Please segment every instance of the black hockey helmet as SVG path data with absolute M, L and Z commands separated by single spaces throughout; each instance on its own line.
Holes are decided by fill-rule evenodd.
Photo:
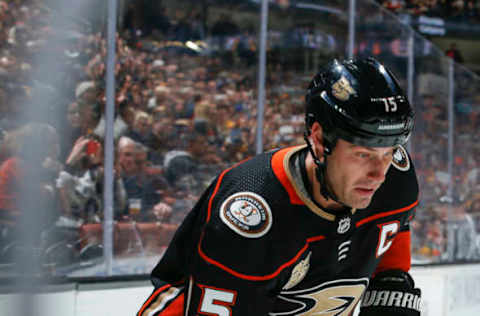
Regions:
M 408 101 L 393 74 L 384 66 L 373 58 L 340 61 L 336 60 L 331 62 L 313 78 L 308 88 L 306 99 L 306 122 L 307 134 L 315 121 L 319 122 L 323 129 L 325 145 L 328 152 L 332 150 L 336 142 L 340 138 L 360 146 L 373 147 L 386 147 L 400 145 L 406 143 L 413 129 L 414 113 Z

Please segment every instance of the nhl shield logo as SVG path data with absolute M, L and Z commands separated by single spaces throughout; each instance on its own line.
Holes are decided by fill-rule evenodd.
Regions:
M 338 100 L 343 101 L 347 101 L 350 97 L 352 95 L 356 93 L 356 92 L 353 88 L 348 80 L 343 75 L 340 79 L 335 82 L 332 86 L 332 92 L 331 90 L 332 95 L 336 97 Z
M 249 238 L 257 238 L 266 234 L 270 228 L 272 223 L 272 215 L 270 207 L 262 197 L 252 192 L 239 192 L 228 197 L 223 203 L 220 209 L 220 218 L 227 226 L 240 235 Z
M 345 218 L 340 219 L 338 225 L 337 231 L 339 234 L 343 234 L 347 232 L 350 228 L 351 224 L 351 220 L 349 217 L 345 217 Z

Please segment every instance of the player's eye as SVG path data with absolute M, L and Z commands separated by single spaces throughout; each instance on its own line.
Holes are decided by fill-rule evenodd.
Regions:
M 357 157 L 362 158 L 366 158 L 370 157 L 370 154 L 365 152 L 357 152 L 356 155 Z

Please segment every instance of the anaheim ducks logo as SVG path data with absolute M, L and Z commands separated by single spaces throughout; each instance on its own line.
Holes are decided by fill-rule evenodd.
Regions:
M 315 315 L 330 316 L 349 316 L 354 309 L 368 285 L 368 278 L 361 278 L 359 279 L 349 279 L 326 282 L 315 287 L 308 289 L 293 291 L 282 291 L 278 298 L 291 307 L 290 311 L 280 311 L 269 314 L 272 315 L 294 315 L 311 316 Z
M 302 281 L 306 275 L 308 271 L 310 266 L 310 261 L 311 253 L 310 251 L 306 258 L 302 260 L 296 265 L 292 271 L 291 277 L 283 288 L 285 290 L 292 288 Z
M 222 204 L 220 210 L 220 218 L 227 226 L 242 236 L 250 238 L 257 238 L 266 234 L 270 228 L 272 223 L 272 216 L 270 208 L 266 201 L 260 196 L 252 192 L 239 192 L 227 198 Z
M 398 145 L 394 152 L 392 162 L 393 166 L 399 170 L 404 171 L 408 171 L 410 168 L 410 161 L 408 157 L 407 151 L 400 145 Z
M 356 93 L 356 92 L 353 88 L 348 80 L 343 76 L 341 76 L 341 78 L 335 82 L 332 86 L 332 95 L 336 97 L 338 100 L 343 101 L 347 101 L 350 97 L 352 95 Z

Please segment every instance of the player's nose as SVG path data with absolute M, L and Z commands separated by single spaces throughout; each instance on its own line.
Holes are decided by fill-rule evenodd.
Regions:
M 389 162 L 388 164 L 380 159 L 373 159 L 370 164 L 369 166 L 369 170 L 367 174 L 368 178 L 373 181 L 382 183 L 385 179 L 387 168 L 388 170 Z

